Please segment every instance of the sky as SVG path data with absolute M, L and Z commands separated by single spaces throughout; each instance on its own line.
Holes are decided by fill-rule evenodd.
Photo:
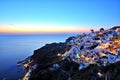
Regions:
M 106 29 L 107 29 L 117 25 L 120 25 L 120 0 L 0 0 L 0 33 L 50 33 L 69 32 L 87 32 L 91 29 L 100 30 L 98 29 L 102 27 Z

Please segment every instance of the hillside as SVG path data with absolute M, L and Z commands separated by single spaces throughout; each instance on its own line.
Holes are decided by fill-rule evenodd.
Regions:
M 34 51 L 34 54 L 26 59 L 22 61 L 18 62 L 17 66 L 18 65 L 19 66 L 23 64 L 25 69 L 28 71 L 25 75 L 24 74 L 23 80 L 120 80 L 120 36 L 120 26 L 117 26 L 104 31 L 104 28 L 101 28 L 100 31 L 95 31 L 92 29 L 91 28 L 91 32 L 87 34 L 84 33 L 79 35 L 70 37 L 63 43 L 57 43 L 47 44 L 39 49 Z

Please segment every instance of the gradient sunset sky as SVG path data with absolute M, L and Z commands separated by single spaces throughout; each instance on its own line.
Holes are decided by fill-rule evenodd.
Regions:
M 117 25 L 120 25 L 120 0 L 0 0 L 0 33 L 48 33 L 67 32 L 86 32 L 90 30 L 92 28 L 96 30 L 97 30 L 102 27 L 106 29 L 110 28 Z

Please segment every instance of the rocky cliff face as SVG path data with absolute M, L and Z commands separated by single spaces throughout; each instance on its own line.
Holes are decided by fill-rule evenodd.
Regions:
M 34 51 L 34 54 L 28 58 L 22 61 L 18 62 L 18 65 L 24 64 L 24 68 L 28 71 L 23 78 L 23 80 L 28 80 L 26 79 L 33 80 L 120 80 L 120 56 L 120 28 L 119 26 L 106 30 L 103 29 L 103 28 L 98 31 L 94 32 L 94 30 L 91 30 L 91 33 L 87 34 L 83 34 L 76 36 L 70 37 L 63 43 L 57 43 L 47 44 L 39 49 Z

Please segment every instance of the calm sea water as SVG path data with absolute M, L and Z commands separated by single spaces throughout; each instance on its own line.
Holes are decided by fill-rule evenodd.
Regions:
M 45 45 L 46 44 L 54 42 L 64 42 L 69 36 L 73 36 L 78 34 L 38 34 L 40 35 L 36 34 L 38 35 L 0 35 L 0 80 L 3 80 L 3 78 L 7 78 L 7 80 L 18 80 L 18 77 L 23 77 L 19 75 L 23 74 L 22 73 L 22 71 L 19 71 L 18 67 L 16 65 L 17 62 L 21 60 L 23 60 L 29 56 L 32 55 L 34 50 L 39 48 Z

